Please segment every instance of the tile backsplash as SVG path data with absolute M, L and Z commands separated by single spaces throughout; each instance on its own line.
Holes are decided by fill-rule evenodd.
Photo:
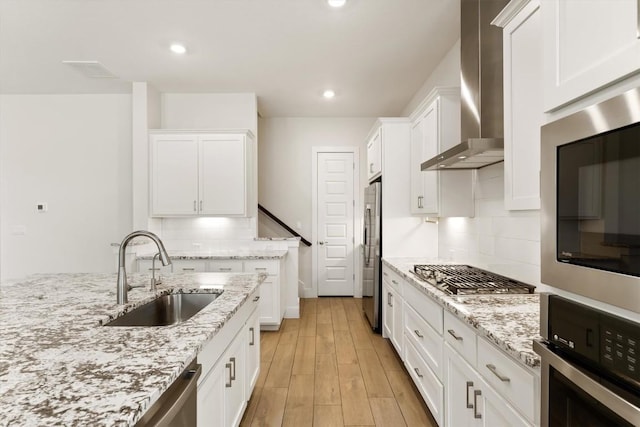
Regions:
M 230 242 L 252 240 L 256 237 L 255 232 L 255 218 L 213 217 L 199 217 L 195 218 L 166 218 L 150 219 L 148 228 L 159 235 L 168 249 L 173 250 L 193 250 L 199 248 L 215 249 L 219 247 L 230 247 Z
M 546 287 L 540 284 L 540 210 L 516 211 L 506 211 L 504 204 L 504 171 L 503 162 L 477 170 L 475 202 L 476 217 L 472 218 L 441 218 L 438 225 L 439 237 L 439 257 L 443 260 L 469 264 L 537 286 L 539 291 Z

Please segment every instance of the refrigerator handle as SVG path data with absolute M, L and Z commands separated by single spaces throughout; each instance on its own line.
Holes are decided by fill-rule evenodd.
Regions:
M 368 267 L 370 265 L 371 257 L 371 245 L 369 241 L 370 237 L 370 233 L 367 232 L 370 230 L 371 224 L 371 208 L 367 207 L 365 212 L 367 213 L 365 221 L 364 240 L 366 254 L 365 258 L 365 262 Z

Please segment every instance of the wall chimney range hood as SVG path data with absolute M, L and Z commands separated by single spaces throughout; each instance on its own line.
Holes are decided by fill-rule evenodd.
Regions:
M 478 169 L 504 160 L 503 95 L 503 66 L 502 29 L 491 25 L 491 22 L 507 4 L 508 0 L 461 0 L 461 143 L 420 164 L 422 171 L 468 169 Z

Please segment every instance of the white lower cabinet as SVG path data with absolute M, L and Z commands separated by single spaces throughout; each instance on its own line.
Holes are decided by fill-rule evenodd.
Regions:
M 248 300 L 210 342 L 206 344 L 198 356 L 198 361 L 202 366 L 202 373 L 198 383 L 198 391 L 197 412 L 198 426 L 204 427 L 217 426 L 233 427 L 239 425 L 256 381 L 260 367 L 259 329 L 257 328 L 259 290 L 250 295 Z
M 445 347 L 446 379 L 445 383 L 446 403 L 446 426 L 463 426 L 512 427 L 521 426 L 531 426 L 505 399 L 483 380 L 476 370 L 471 366 L 447 343 Z
M 462 426 L 508 426 L 539 426 L 539 390 L 540 378 L 534 371 L 520 364 L 481 336 L 470 326 L 388 267 L 383 264 L 382 303 L 383 336 L 392 342 L 423 399 L 439 426 L 457 427 Z

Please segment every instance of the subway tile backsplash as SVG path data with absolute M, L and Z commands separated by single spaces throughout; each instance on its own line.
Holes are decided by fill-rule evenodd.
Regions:
M 478 170 L 475 201 L 476 218 L 442 218 L 439 222 L 439 255 L 441 259 L 461 263 L 466 263 L 541 287 L 540 280 L 540 210 L 518 211 L 507 211 L 504 205 L 504 171 L 503 162 Z

